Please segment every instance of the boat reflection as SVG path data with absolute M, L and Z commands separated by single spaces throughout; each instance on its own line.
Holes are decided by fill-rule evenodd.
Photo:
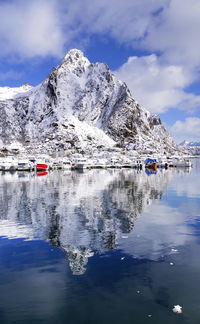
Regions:
M 145 173 L 149 176 L 153 174 L 157 174 L 157 170 L 153 170 L 153 169 L 146 168 L 145 171 Z
M 48 175 L 48 171 L 41 171 L 36 173 L 38 177 L 39 176 L 43 176 Z

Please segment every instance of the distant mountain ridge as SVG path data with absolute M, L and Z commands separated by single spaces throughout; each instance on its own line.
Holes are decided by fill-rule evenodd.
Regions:
M 193 147 L 198 146 L 200 147 L 200 141 L 197 142 L 193 141 L 187 141 L 185 140 L 178 145 L 183 146 L 189 146 Z
M 68 52 L 58 67 L 54 68 L 47 78 L 36 87 L 32 87 L 27 84 L 18 88 L 10 88 L 6 87 L 0 88 L 0 135 L 1 145 L 5 146 L 14 143 L 21 145 L 30 151 L 44 151 L 67 150 L 73 152 L 84 152 L 119 147 L 126 150 L 135 150 L 139 152 L 147 152 L 175 154 L 183 152 L 169 135 L 158 116 L 152 115 L 135 101 L 125 83 L 117 79 L 105 63 L 90 63 L 80 50 L 74 49 Z
M 179 144 L 180 146 L 184 147 L 185 151 L 186 149 L 188 153 L 192 155 L 198 155 L 199 157 L 200 153 L 200 141 L 187 141 L 185 140 Z

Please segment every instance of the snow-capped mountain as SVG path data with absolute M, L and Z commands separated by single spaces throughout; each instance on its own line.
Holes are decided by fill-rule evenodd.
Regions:
M 200 155 L 200 141 L 187 141 L 185 140 L 179 144 L 181 146 L 185 148 L 183 149 L 186 149 L 189 154 L 194 155 Z
M 194 147 L 199 146 L 200 148 L 200 141 L 198 142 L 192 141 L 188 141 L 184 140 L 184 141 L 179 144 L 179 145 L 184 146 L 189 146 Z
M 91 64 L 81 51 L 74 49 L 68 52 L 58 67 L 54 68 L 50 74 L 42 83 L 35 87 L 24 85 L 18 88 L 10 88 L 6 87 L 0 88 L 0 111 L 1 115 L 0 126 L 0 144 L 6 146 L 12 143 L 21 144 L 31 151 L 35 149 L 52 151 L 56 150 L 87 151 L 104 148 L 110 148 L 115 146 L 130 150 L 134 149 L 140 152 L 161 152 L 176 153 L 182 151 L 169 135 L 158 116 L 153 116 L 133 99 L 126 84 L 116 78 L 105 63 Z

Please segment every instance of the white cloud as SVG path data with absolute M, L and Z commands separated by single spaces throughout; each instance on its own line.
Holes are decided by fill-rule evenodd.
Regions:
M 155 16 L 154 13 L 168 3 L 168 0 L 125 0 L 122 2 L 114 0 L 94 0 L 91 5 L 91 0 L 78 0 L 74 1 L 70 0 L 66 1 L 62 0 L 58 1 L 54 0 L 13 0 L 15 1 L 0 4 L 0 39 L 1 51 L 0 55 L 13 53 L 18 54 L 22 57 L 33 57 L 37 55 L 63 55 L 63 51 L 64 47 L 71 47 L 76 42 L 84 43 L 84 38 L 86 39 L 95 33 L 107 36 L 108 35 L 116 40 L 120 43 L 132 43 L 134 39 L 142 39 L 150 27 Z
M 179 121 L 181 120 L 176 121 L 174 125 L 170 128 L 170 131 L 171 135 L 175 137 L 178 143 L 179 143 L 184 140 L 195 141 L 199 141 L 200 133 L 200 118 L 196 117 L 189 117 L 184 121 Z
M 1 55 L 17 55 L 21 58 L 30 58 L 35 56 L 56 55 L 62 55 L 63 51 L 64 41 L 58 14 L 56 13 L 53 1 L 42 1 L 38 0 L 34 1 L 26 1 L 22 0 L 17 2 L 3 3 L 0 6 L 0 35 Z
M 124 0 L 123 2 L 114 0 L 93 0 L 92 5 L 90 0 L 63 1 L 63 0 L 57 8 L 58 12 L 62 12 L 62 23 L 67 33 L 73 33 L 72 37 L 79 37 L 80 33 L 91 35 L 96 33 L 114 38 L 118 43 L 124 43 L 153 52 L 159 51 L 163 57 L 163 60 L 167 60 L 168 64 L 185 64 L 193 66 L 200 62 L 200 57 L 198 54 L 200 50 L 199 36 L 200 24 L 200 9 L 199 0 Z
M 200 48 L 199 36 L 200 24 L 200 9 L 199 0 L 124 0 L 123 2 L 114 0 L 93 0 L 92 5 L 90 0 L 59 0 L 15 0 L 8 2 L 1 2 L 0 7 L 0 56 L 13 57 L 22 59 L 26 58 L 31 59 L 37 56 L 51 55 L 60 57 L 64 55 L 64 50 L 75 45 L 82 48 L 88 45 L 89 37 L 96 34 L 115 39 L 119 43 L 127 44 L 133 47 L 133 54 L 135 48 L 144 49 L 151 53 L 159 52 L 159 57 L 154 54 L 142 57 L 131 57 L 117 72 L 118 76 L 127 83 L 136 99 L 149 110 L 156 113 L 165 112 L 174 107 L 195 113 L 200 104 L 200 98 L 194 94 L 185 92 L 186 87 L 199 80 Z
M 71 47 L 75 40 L 82 42 L 84 36 L 86 38 L 96 33 L 114 38 L 118 42 L 141 47 L 153 51 L 161 51 L 164 56 L 172 63 L 183 61 L 188 63 L 200 62 L 198 53 L 200 49 L 199 36 L 200 22 L 199 18 L 200 14 L 199 0 L 157 0 L 125 0 L 122 2 L 114 0 L 93 0 L 92 5 L 90 0 L 62 0 L 58 1 L 54 0 L 16 0 L 9 2 L 4 2 L 0 4 L 0 37 L 1 53 L 16 53 L 22 56 L 32 57 L 36 55 L 63 55 L 64 46 Z
M 119 42 L 129 42 L 144 36 L 151 22 L 154 13 L 162 7 L 167 4 L 168 0 L 124 0 L 123 2 L 114 0 L 106 1 L 108 0 L 93 0 L 92 5 L 90 0 L 78 0 L 74 1 L 61 1 L 60 10 L 62 10 L 64 19 L 63 22 L 69 29 L 73 26 L 78 27 L 83 31 L 89 34 L 97 33 L 102 34 L 108 34 Z
M 122 2 L 114 0 L 93 0 L 92 5 L 90 0 L 62 0 L 58 1 L 54 0 L 16 0 L 9 2 L 2 2 L 0 5 L 0 35 L 1 55 L 6 53 L 10 54 L 14 52 L 24 57 L 32 57 L 36 55 L 63 55 L 64 46 L 71 47 L 75 41 L 83 42 L 83 34 L 86 39 L 95 33 L 112 37 L 120 43 L 125 43 L 147 49 L 153 51 L 161 51 L 162 57 L 172 64 L 183 62 L 192 65 L 200 62 L 200 58 L 198 54 L 200 50 L 199 36 L 200 22 L 199 18 L 200 14 L 199 0 L 157 0 L 125 0 Z
M 148 55 L 150 56 L 136 57 L 129 57 L 128 61 L 123 65 L 115 73 L 119 78 L 126 82 L 132 93 L 132 94 L 137 101 L 153 113 L 161 113 L 165 112 L 170 108 L 175 107 L 181 109 L 192 110 L 194 111 L 200 104 L 200 97 L 184 92 L 184 88 L 190 84 L 195 77 L 192 72 L 189 71 L 181 66 L 175 65 L 164 65 L 160 59 L 155 55 Z
M 200 26 L 200 5 L 199 0 L 171 0 L 169 3 L 156 19 L 152 20 L 151 25 L 145 38 L 142 42 L 142 45 L 149 50 L 156 51 L 160 51 L 164 54 L 163 58 L 169 62 L 185 64 L 192 67 L 197 66 L 200 62 L 200 58 L 199 54 L 200 50 L 199 34 Z

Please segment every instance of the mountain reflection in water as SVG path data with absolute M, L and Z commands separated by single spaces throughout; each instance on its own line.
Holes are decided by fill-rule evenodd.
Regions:
M 43 177 L 38 177 L 30 173 L 1 174 L 0 179 L 0 235 L 9 238 L 23 238 L 29 240 L 39 239 L 50 242 L 53 246 L 63 249 L 66 253 L 72 273 L 80 276 L 85 272 L 89 258 L 95 254 L 102 254 L 117 247 L 118 241 L 133 231 L 135 222 L 139 215 L 146 210 L 153 200 L 160 200 L 167 189 L 169 183 L 177 173 L 189 172 L 188 169 L 178 170 L 158 170 L 157 174 L 150 174 L 143 171 L 139 171 L 131 170 L 88 170 L 83 173 L 71 171 L 54 171 Z

